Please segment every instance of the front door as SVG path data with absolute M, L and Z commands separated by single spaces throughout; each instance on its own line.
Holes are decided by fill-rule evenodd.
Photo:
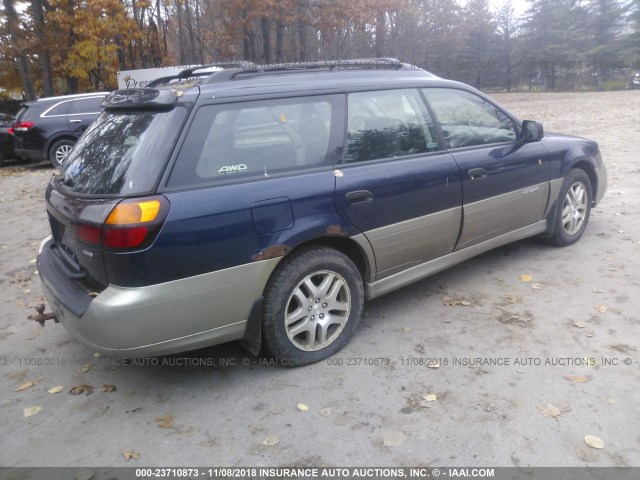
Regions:
M 430 105 L 439 121 L 444 139 L 461 170 L 463 197 L 463 228 L 456 251 L 542 220 L 548 200 L 550 173 L 546 150 L 539 142 L 523 143 L 518 140 L 519 128 L 515 122 L 498 107 L 480 96 L 467 91 L 447 88 L 423 89 Z

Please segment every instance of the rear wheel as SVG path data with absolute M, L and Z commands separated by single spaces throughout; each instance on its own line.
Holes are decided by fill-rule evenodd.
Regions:
M 64 139 L 58 141 L 54 143 L 49 152 L 49 160 L 54 167 L 61 168 L 69 154 L 75 144 L 75 142 L 71 140 Z
M 568 173 L 563 182 L 556 205 L 554 232 L 551 241 L 557 245 L 564 246 L 575 243 L 582 235 L 588 222 L 590 214 L 592 201 L 592 189 L 590 180 L 588 176 L 583 170 L 573 169 Z
M 263 327 L 263 339 L 266 353 L 281 361 L 282 365 L 297 366 L 318 362 L 330 356 L 342 349 L 350 339 L 362 314 L 364 294 L 361 276 L 354 264 L 347 256 L 333 249 L 321 247 L 300 252 L 283 261 L 271 278 L 265 292 Z

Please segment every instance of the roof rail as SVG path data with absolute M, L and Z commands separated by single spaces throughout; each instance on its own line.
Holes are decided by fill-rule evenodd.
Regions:
M 275 75 L 289 73 L 301 73 L 307 71 L 315 71 L 322 70 L 326 71 L 347 70 L 360 70 L 383 69 L 399 70 L 403 69 L 412 68 L 417 69 L 417 67 L 403 63 L 394 58 L 363 58 L 362 59 L 332 60 L 283 63 L 279 64 L 257 65 L 246 62 L 241 62 L 240 67 L 213 73 L 202 83 L 206 84 L 217 83 L 223 81 L 251 76 Z
M 238 69 L 253 68 L 257 67 L 254 63 L 246 61 L 220 62 L 198 66 L 183 70 L 176 74 L 158 78 L 147 84 L 147 87 L 154 87 L 168 84 L 174 80 L 185 80 L 194 77 L 208 77 L 212 75 L 211 71 L 198 72 L 198 70 L 204 70 L 212 68 L 227 69 Z

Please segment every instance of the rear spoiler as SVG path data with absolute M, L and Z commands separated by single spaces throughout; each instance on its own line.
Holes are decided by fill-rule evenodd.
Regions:
M 148 109 L 168 109 L 172 108 L 180 94 L 174 90 L 168 89 L 138 88 L 117 90 L 109 94 L 101 104 L 102 107 L 108 110 L 135 109 L 143 108 Z

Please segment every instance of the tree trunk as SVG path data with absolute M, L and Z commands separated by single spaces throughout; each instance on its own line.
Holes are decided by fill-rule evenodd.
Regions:
M 26 56 L 16 48 L 17 67 L 24 91 L 25 100 L 36 100 L 36 94 L 29 70 L 28 60 Z M 16 11 L 13 4 L 13 0 L 3 0 L 7 21 L 7 26 L 12 45 L 18 47 L 21 43 L 19 21 Z
M 196 46 L 196 42 L 193 27 L 193 17 L 189 0 L 184 2 L 186 18 L 186 25 L 188 34 L 189 42 L 189 47 L 187 57 L 187 61 L 189 64 L 193 64 L 197 63 L 196 55 L 197 51 Z
M 263 41 L 264 61 L 266 64 L 270 64 L 272 61 L 271 36 L 271 20 L 264 14 L 261 19 L 261 24 Z
M 382 11 L 378 11 L 376 23 L 375 34 L 375 56 L 379 58 L 384 57 L 384 50 L 386 31 L 386 13 L 383 9 Z
M 54 96 L 53 86 L 53 82 L 50 53 L 47 42 L 45 38 L 45 29 L 44 12 L 42 0 L 33 0 L 32 3 L 35 31 L 36 36 L 39 40 L 39 54 L 42 66 L 42 80 L 44 96 Z
M 276 25 L 276 47 L 275 62 L 280 64 L 284 62 L 284 53 L 283 49 L 284 41 L 284 31 L 285 27 L 284 22 L 282 18 L 278 18 Z
M 180 0 L 176 0 L 176 11 L 178 22 L 178 30 L 179 52 L 179 65 L 185 65 L 185 55 L 184 40 L 182 20 L 181 4 Z

